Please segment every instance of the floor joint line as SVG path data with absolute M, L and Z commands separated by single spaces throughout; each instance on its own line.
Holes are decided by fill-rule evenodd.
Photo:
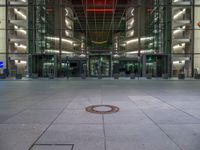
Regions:
M 163 102 L 163 103 L 168 105 L 186 114 L 189 115 L 189 116 L 194 118 L 200 120 L 200 119 L 185 111 L 171 104 L 166 102 L 167 101 L 164 101 L 160 98 L 156 96 L 154 96 L 143 90 L 143 92 L 151 96 L 151 97 L 155 98 L 160 101 Z
M 104 146 L 105 150 L 107 150 L 107 143 L 106 136 L 105 123 L 105 119 L 103 114 L 102 116 L 103 123 L 103 127 L 104 141 Z
M 140 108 L 138 106 L 133 100 L 131 100 L 142 113 L 149 119 L 153 122 L 153 124 L 157 126 L 169 139 L 181 150 L 183 150 L 170 136 L 158 125 L 160 124 L 158 124 L 147 114 Z
M 31 150 L 38 141 L 46 132 L 52 125 L 57 119 L 64 111 L 68 106 L 74 99 L 68 103 L 61 111 L 56 117 L 47 127 L 40 135 L 29 148 L 28 150 Z M 72 150 L 73 150 L 73 149 L 72 148 Z

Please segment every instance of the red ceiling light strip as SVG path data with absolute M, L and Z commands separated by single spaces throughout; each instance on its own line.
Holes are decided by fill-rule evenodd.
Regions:
M 90 5 L 94 5 L 92 4 L 97 5 L 113 5 L 111 4 L 116 3 L 116 0 L 85 0 L 85 4 L 86 3 Z
M 90 8 L 85 10 L 88 12 L 113 12 L 113 9 L 105 9 L 101 8 L 97 9 L 99 8 L 96 8 L 92 9 L 94 8 Z

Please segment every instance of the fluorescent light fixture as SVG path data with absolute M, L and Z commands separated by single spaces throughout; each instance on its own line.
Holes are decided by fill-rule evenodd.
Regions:
M 68 30 L 66 30 L 65 33 L 67 37 L 70 37 L 70 34 Z
M 185 45 L 187 44 L 184 43 L 180 44 L 173 46 L 173 49 L 176 49 L 185 47 Z
M 130 26 L 134 26 L 133 25 L 135 21 L 134 19 L 131 19 Z
M 115 43 L 114 46 L 117 50 L 119 46 L 118 47 L 118 43 Z
M 66 19 L 65 18 L 65 22 L 68 26 L 70 24 L 68 20 Z
M 132 39 L 126 42 L 128 44 L 136 42 L 140 41 L 139 40 L 137 37 L 136 39 Z M 152 40 L 154 38 L 152 37 L 145 37 L 141 38 L 141 41 Z
M 133 39 L 126 42 L 128 44 L 136 42 L 138 42 L 138 39 Z
M 50 53 L 59 53 L 61 51 L 53 49 L 52 49 L 49 49 L 45 50 L 45 52 Z M 66 51 L 62 50 L 61 53 L 66 54 L 72 54 L 73 52 Z
M 66 39 L 62 39 L 62 41 L 68 43 L 73 44 L 73 41 Z
M 77 43 L 73 43 L 73 46 L 76 47 L 81 46 L 81 44 Z
M 155 50 L 151 49 L 149 50 L 141 50 L 140 53 L 150 53 L 155 52 Z M 138 54 L 138 51 L 132 51 L 130 52 L 126 52 L 126 54 Z
M 153 46 L 153 43 L 149 43 L 149 46 Z
M 14 46 L 18 48 L 27 49 L 27 46 L 19 43 L 14 43 Z
M 134 31 L 135 30 L 131 31 L 130 35 L 133 36 L 134 35 Z
M 24 34 L 27 34 L 27 31 L 24 30 L 19 28 L 19 27 L 15 25 L 14 28 L 15 30 Z
M 181 0 L 175 0 L 172 2 L 179 2 Z
M 45 22 L 46 18 L 45 17 L 41 17 L 42 21 Z
M 15 25 L 14 27 L 16 30 L 20 28 L 19 27 Z
M 17 60 L 15 60 L 15 63 L 18 64 L 27 64 L 27 61 Z
M 65 16 L 68 16 L 69 14 L 69 12 L 67 8 L 65 8 Z
M 180 60 L 182 61 L 173 61 L 174 66 L 176 64 L 178 64 L 183 65 L 185 62 L 185 60 Z
M 127 35 L 127 37 L 133 37 L 134 35 L 134 30 L 130 31 L 129 31 Z
M 131 15 L 134 16 L 134 7 L 131 11 Z
M 83 58 L 87 56 L 85 54 L 80 54 L 82 55 L 78 56 Z
M 43 65 L 48 66 L 54 66 L 54 62 L 50 63 L 49 61 L 49 63 L 45 62 L 44 64 L 43 62 Z
M 17 9 L 15 7 L 14 12 L 20 16 L 25 20 L 27 19 L 27 16 L 23 13 Z
M 120 44 L 121 47 L 126 47 L 127 43 L 122 43 L 124 44 Z
M 186 29 L 186 26 L 181 27 L 183 28 L 179 28 L 175 30 L 174 30 L 173 34 L 176 34 L 182 32 Z
M 71 23 L 69 22 L 67 18 L 65 20 L 66 26 L 70 29 L 72 29 Z
M 115 58 L 119 58 L 120 57 L 119 54 L 114 54 L 113 57 Z
M 82 42 L 81 46 L 81 50 L 84 50 L 84 44 Z
M 177 19 L 179 16 L 183 15 L 186 11 L 186 9 L 182 9 L 184 10 L 178 12 L 178 13 L 174 15 L 173 19 Z
M 47 37 L 45 38 L 49 40 L 60 41 L 60 38 L 56 37 Z M 73 44 L 74 42 L 71 40 L 62 38 L 61 41 L 67 43 Z
M 46 39 L 51 40 L 59 41 L 60 39 L 57 37 L 46 37 Z

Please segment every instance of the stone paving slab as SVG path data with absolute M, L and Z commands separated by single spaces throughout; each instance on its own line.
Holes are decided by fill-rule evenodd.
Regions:
M 101 104 L 101 100 L 99 95 L 98 97 L 86 98 L 88 97 L 81 97 L 81 98 L 77 100 L 78 99 L 74 99 L 67 107 L 67 109 L 74 110 L 83 110 L 88 106 L 92 105 L 96 105 Z
M 73 150 L 72 147 L 73 146 L 56 145 L 58 146 L 50 145 L 38 145 L 34 146 L 31 150 Z
M 169 105 L 170 104 L 165 103 L 158 99 L 152 96 L 129 96 L 130 100 L 136 104 L 134 105 L 138 105 L 136 106 L 142 109 L 170 109 L 173 107 Z
M 144 113 L 154 121 L 159 124 L 185 124 L 196 123 L 200 123 L 200 120 L 197 118 L 188 114 L 187 113 L 177 109 L 172 106 L 165 103 L 158 99 L 157 99 L 150 96 L 148 97 L 144 96 L 146 97 L 141 96 L 141 97 L 136 96 L 136 97 L 133 96 L 129 98 L 139 107 L 137 108 L 139 108 L 144 111 Z
M 96 144 L 103 147 L 104 143 L 103 125 L 97 125 L 81 124 L 75 125 L 59 124 L 55 124 L 51 126 L 45 133 L 37 142 L 37 144 L 74 144 L 75 146 L 78 144 L 83 145 L 82 150 L 83 149 L 85 149 L 84 147 L 88 145 L 93 146 L 91 145 L 95 146 Z M 85 144 L 87 145 L 84 146 L 84 143 Z M 101 143 L 99 144 L 96 143 Z
M 126 125 L 127 124 L 115 125 L 106 125 L 106 132 L 107 150 L 123 150 L 121 149 L 128 150 L 176 150 L 180 150 L 178 146 L 167 137 L 157 126 L 152 123 L 148 123 L 142 124 L 143 123 L 137 124 L 138 123 L 134 124 L 130 124 Z
M 197 118 L 179 110 L 173 109 L 158 109 L 156 110 L 144 110 L 147 115 L 153 120 L 157 123 L 160 124 L 200 124 L 200 120 Z
M 191 124 L 183 125 L 185 124 L 180 124 L 178 125 L 161 125 L 161 128 L 177 143 L 182 149 L 183 150 L 199 150 L 200 148 L 200 141 L 199 143 L 200 135 L 200 124 Z
M 49 124 L 56 118 L 60 111 L 56 110 L 27 110 L 23 112 L 22 112 L 11 118 L 10 118 L 3 123 L 7 124 Z
M 9 108 L 0 108 L 0 124 L 7 120 L 8 119 L 14 116 L 20 112 L 24 110 L 23 109 L 19 109 Z
M 33 109 L 40 110 L 61 110 L 66 107 L 66 106 L 69 102 L 66 100 L 59 100 L 56 98 L 52 99 L 54 100 L 50 100 L 46 99 L 48 100 L 44 100 L 40 102 L 39 102 L 36 104 L 31 106 L 30 109 L 35 110 Z
M 89 150 L 105 150 L 105 147 L 103 143 L 101 142 L 103 141 L 97 141 L 93 143 L 89 142 L 81 142 L 77 144 L 75 144 L 73 150 L 84 150 L 82 149 L 86 150 L 84 149 Z
M 83 108 L 83 110 L 74 110 L 68 109 L 66 110 L 59 116 L 55 122 L 57 124 L 103 124 L 102 117 L 102 115 L 99 115 L 86 112 Z
M 188 112 L 186 113 L 190 114 L 195 117 L 199 119 L 200 119 L 200 110 L 199 112 L 200 109 L 194 108 L 195 109 L 189 108 L 191 109 L 183 109 L 183 111 Z
M 23 124 L 18 125 L 10 124 L 11 125 L 5 124 L 0 124 L 0 150 L 28 150 L 29 148 L 33 143 L 45 129 L 48 126 L 46 125 L 35 125 L 31 124 L 27 125 Z

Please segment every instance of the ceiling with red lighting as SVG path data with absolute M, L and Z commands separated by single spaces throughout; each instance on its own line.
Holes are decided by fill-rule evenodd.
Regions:
M 134 30 L 137 32 L 133 35 L 137 37 L 138 35 L 137 31 L 140 30 L 141 34 L 145 34 L 145 26 L 144 28 L 145 20 L 145 11 L 151 12 L 152 8 L 153 0 L 71 0 L 72 6 L 74 9 L 75 14 L 76 18 L 75 29 L 75 33 L 81 32 L 86 35 L 87 39 L 87 45 L 93 44 L 93 45 L 97 44 L 97 49 L 101 45 L 103 44 L 108 46 L 112 44 L 114 39 L 114 35 L 119 35 L 125 38 L 126 28 L 126 11 L 127 11 L 129 7 L 135 7 L 137 10 L 140 6 L 140 13 L 142 13 L 140 17 L 141 22 L 139 26 L 138 25 L 138 11 L 135 11 L 135 20 L 134 25 L 135 23 Z
M 88 39 L 88 43 L 93 41 L 97 43 L 112 43 L 112 39 L 113 33 L 117 32 L 122 29 L 120 27 L 120 23 L 122 23 L 122 20 L 125 16 L 125 11 L 128 4 L 128 0 L 72 0 L 72 5 L 76 14 L 77 18 L 78 24 L 75 24 L 75 30 L 79 30 L 87 34 Z

